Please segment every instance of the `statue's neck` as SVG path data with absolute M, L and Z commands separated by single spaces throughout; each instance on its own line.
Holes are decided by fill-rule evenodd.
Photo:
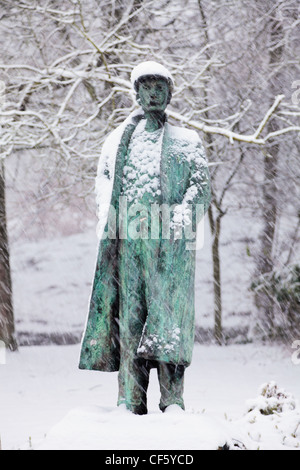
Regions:
M 162 111 L 154 111 L 152 112 L 145 112 L 145 116 L 146 120 L 145 130 L 149 132 L 154 132 L 159 129 L 162 128 L 165 123 L 166 119 L 166 114 Z

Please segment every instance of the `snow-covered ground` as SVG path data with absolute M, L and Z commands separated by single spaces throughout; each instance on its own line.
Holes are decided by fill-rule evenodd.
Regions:
M 193 363 L 186 373 L 185 394 L 186 412 L 161 413 L 158 408 L 159 394 L 156 372 L 152 370 L 149 391 L 149 415 L 137 416 L 116 407 L 117 393 L 117 373 L 106 373 L 77 370 L 79 345 L 63 346 L 41 346 L 21 347 L 19 353 L 7 353 L 7 364 L 0 366 L 0 424 L 2 448 L 7 450 L 22 449 L 116 449 L 214 449 L 227 443 L 232 446 L 241 442 L 249 449 L 300 449 L 300 408 L 290 409 L 288 405 L 282 412 L 266 416 L 257 410 L 247 413 L 247 399 L 261 404 L 262 398 L 258 399 L 260 385 L 274 380 L 279 387 L 295 397 L 296 401 L 300 399 L 300 366 L 292 362 L 292 351 L 283 348 L 248 344 L 223 347 L 196 344 Z

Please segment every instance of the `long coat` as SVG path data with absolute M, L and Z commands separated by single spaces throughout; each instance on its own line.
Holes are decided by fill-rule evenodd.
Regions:
M 123 172 L 129 143 L 134 130 L 143 115 L 137 114 L 131 116 L 115 131 L 110 136 L 104 145 L 99 165 L 97 182 L 100 225 L 98 233 L 100 240 L 99 249 L 94 280 L 90 302 L 90 307 L 82 342 L 79 367 L 83 369 L 107 371 L 118 371 L 120 361 L 119 322 L 119 284 L 118 267 L 119 263 L 118 238 L 103 237 L 104 228 L 108 228 L 109 204 L 117 208 L 122 185 Z M 138 350 L 138 355 L 147 359 L 188 366 L 191 362 L 194 339 L 195 308 L 194 303 L 195 259 L 195 250 L 187 249 L 187 239 L 174 239 L 161 239 L 160 254 L 157 260 L 156 274 L 151 284 L 151 298 L 147 308 L 147 316 Z M 196 132 L 172 126 L 165 122 L 161 153 L 161 183 L 162 203 L 170 205 L 203 205 L 202 217 L 208 208 L 210 203 L 210 184 L 206 158 L 202 144 Z

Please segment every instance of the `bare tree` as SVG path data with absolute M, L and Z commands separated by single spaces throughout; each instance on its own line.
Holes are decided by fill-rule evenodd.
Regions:
M 17 344 L 15 338 L 13 307 L 12 286 L 10 270 L 10 261 L 6 214 L 5 191 L 5 184 L 4 165 L 2 160 L 0 163 L 0 338 L 5 344 L 9 348 L 13 350 L 17 349 Z
M 261 207 L 263 224 L 261 249 L 258 258 L 258 272 L 263 274 L 270 270 L 274 262 L 273 256 L 278 202 L 282 195 L 277 187 L 279 183 L 276 177 L 279 155 L 279 146 L 286 142 L 289 133 L 298 129 L 299 123 L 297 112 L 290 103 L 284 101 L 285 83 L 282 70 L 292 71 L 295 63 L 291 53 L 288 61 L 283 45 L 288 35 L 292 39 L 295 23 L 290 24 L 283 15 L 281 24 L 276 17 L 277 8 L 291 8 L 295 16 L 295 2 L 282 2 L 270 5 L 269 11 L 263 3 L 262 11 L 249 14 L 245 3 L 240 1 L 240 8 L 235 10 L 233 19 L 231 6 L 220 3 L 198 0 L 202 29 L 206 44 L 211 46 L 204 51 L 206 58 L 211 60 L 214 54 L 222 65 L 220 69 L 216 68 L 211 75 L 218 83 L 215 95 L 211 93 L 211 85 L 203 89 L 204 104 L 204 123 L 188 122 L 192 126 L 205 131 L 205 139 L 210 160 L 220 160 L 225 163 L 227 151 L 236 156 L 232 165 L 232 158 L 228 161 L 230 168 L 220 167 L 222 178 L 218 177 L 218 167 L 213 168 L 213 193 L 212 204 L 209 210 L 209 219 L 212 235 L 212 252 L 214 285 L 215 337 L 218 343 L 222 343 L 222 298 L 220 252 L 221 222 L 228 209 L 223 207 L 227 193 L 231 194 L 235 178 L 242 175 L 244 166 L 254 168 L 253 163 L 245 156 L 253 154 L 253 144 L 263 150 L 262 157 L 265 179 L 262 188 L 263 205 L 258 199 L 257 210 Z M 238 152 L 232 148 L 227 150 L 222 146 L 218 147 L 216 138 L 212 138 L 221 130 L 206 124 L 213 121 L 214 103 L 224 89 L 224 75 L 226 82 L 226 94 L 232 89 L 230 101 L 226 103 L 228 116 L 232 113 L 233 117 L 231 126 L 222 127 L 221 132 L 228 137 L 231 142 L 235 140 L 240 143 Z M 265 76 L 262 86 L 271 81 L 262 103 L 267 106 L 269 99 L 269 108 L 252 134 L 243 135 L 235 130 L 245 127 L 252 128 L 258 116 L 250 112 L 254 102 L 261 102 L 262 96 L 257 96 L 260 88 L 260 79 Z M 265 49 L 261 44 L 260 58 L 251 49 L 252 41 L 260 41 L 266 29 L 271 31 L 270 42 Z M 269 297 L 262 299 L 263 294 L 259 293 L 260 300 L 264 300 L 265 309 L 262 316 L 266 328 L 270 330 L 269 320 L 272 316 Z M 286 120 L 288 126 L 284 128 L 281 113 L 295 117 L 293 122 Z M 239 99 L 240 113 L 237 114 L 231 103 Z M 214 37 L 222 37 L 221 45 L 210 40 L 210 31 Z M 291 180 L 291 172 L 285 172 L 281 179 Z M 250 63 L 252 67 L 257 61 L 257 68 L 250 69 L 248 74 L 244 73 Z M 226 12 L 230 17 L 230 23 L 225 22 Z M 228 45 L 224 37 L 228 36 L 230 30 Z M 243 76 L 243 80 L 239 83 L 237 78 Z M 241 191 L 237 195 L 241 202 Z M 292 141 L 296 138 L 297 134 L 293 134 Z M 285 114 L 285 108 L 291 108 Z M 250 188 L 248 183 L 247 194 Z M 247 207 L 246 200 L 243 206 Z
M 257 275 L 261 278 L 271 273 L 278 264 L 278 257 L 276 260 L 276 232 L 281 216 L 281 208 L 282 190 L 280 179 L 282 175 L 280 161 L 286 158 L 287 143 L 282 139 L 278 138 L 283 116 L 279 114 L 272 116 L 267 125 L 268 132 L 274 136 L 262 147 L 264 166 L 264 181 L 262 189 L 263 204 L 262 215 L 263 224 L 261 234 L 261 244 L 257 259 Z M 293 65 L 293 58 L 295 52 L 294 45 L 298 40 L 293 31 L 298 20 L 299 5 L 292 1 L 263 2 L 257 1 L 256 5 L 259 13 L 264 14 L 265 38 L 267 45 L 268 59 L 267 68 L 269 72 L 268 85 L 269 96 L 285 93 L 287 85 L 290 89 L 289 76 L 293 68 L 288 64 L 289 60 Z M 264 289 L 256 292 L 256 303 L 259 313 L 259 327 L 265 336 L 272 336 L 276 334 L 275 321 L 275 300 Z M 284 173 L 287 183 L 291 178 L 291 174 Z M 296 215 L 299 210 L 299 204 L 296 208 Z
M 75 184 L 77 197 L 83 199 L 91 193 L 103 139 L 136 105 L 129 77 L 132 67 L 141 60 L 153 59 L 164 63 L 174 74 L 176 88 L 169 113 L 169 120 L 199 130 L 205 138 L 213 176 L 213 202 L 209 217 L 213 237 L 212 248 L 214 273 L 215 323 L 215 338 L 222 343 L 222 297 L 220 253 L 221 221 L 228 212 L 228 200 L 237 177 L 245 172 L 245 160 L 251 169 L 254 153 L 299 132 L 298 107 L 289 106 L 280 88 L 269 88 L 266 97 L 257 91 L 258 68 L 264 66 L 261 73 L 263 82 L 275 63 L 280 67 L 287 66 L 282 50 L 266 51 L 258 57 L 250 47 L 265 25 L 261 17 L 242 0 L 238 0 L 239 8 L 225 2 L 190 0 L 131 1 L 95 0 L 51 0 L 30 2 L 23 0 L 14 4 L 7 0 L 2 0 L 3 13 L 0 28 L 4 43 L 0 73 L 6 83 L 7 93 L 6 103 L 0 113 L 2 132 L 0 137 L 1 161 L 18 154 L 25 167 L 29 155 L 38 161 L 43 174 L 38 201 L 72 199 Z M 1 261 L 9 275 L 8 257 Z M 246 38 L 245 43 L 238 43 L 233 35 Z M 5 196 L 3 179 L 2 211 L 4 215 Z M 292 24 L 287 26 L 284 37 L 291 33 Z M 253 71 L 250 66 L 255 60 L 258 64 Z M 266 170 L 270 163 L 267 156 L 265 160 Z M 274 22 L 274 34 L 280 34 Z M 6 231 L 6 220 L 3 215 L 3 225 Z M 269 224 L 269 217 L 265 213 L 265 221 Z M 270 60 L 266 68 L 266 54 Z M 263 159 L 260 153 L 260 165 Z

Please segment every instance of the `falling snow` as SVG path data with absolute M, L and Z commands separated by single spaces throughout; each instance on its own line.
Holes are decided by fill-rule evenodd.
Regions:
M 275 293 L 280 298 L 288 292 L 292 315 L 299 314 L 299 278 L 291 271 L 299 268 L 299 80 L 294 80 L 299 53 L 298 1 L 257 0 L 255 10 L 249 2 L 219 2 L 180 0 L 145 5 L 141 2 L 107 2 L 107 9 L 94 0 L 78 1 L 52 0 L 41 7 L 38 2 L 3 2 L 1 21 L 2 55 L 0 75 L 0 151 L 6 174 L 7 218 L 10 246 L 16 328 L 21 346 L 18 353 L 4 353 L 0 343 L 0 433 L 2 449 L 215 449 L 227 443 L 230 448 L 289 450 L 300 448 L 299 372 L 300 368 L 299 332 L 292 328 L 286 345 L 262 343 L 256 337 L 256 322 L 261 319 L 249 287 L 258 268 L 258 256 L 263 254 L 262 237 L 267 245 L 272 236 L 272 272 L 261 276 L 261 281 L 275 281 Z M 99 239 L 96 240 L 93 191 L 96 165 L 99 160 L 96 187 L 98 219 L 97 236 L 101 239 L 107 220 L 115 174 L 116 155 L 124 129 L 142 110 L 136 108 L 133 84 L 140 74 L 161 74 L 175 84 L 172 103 L 167 111 L 169 119 L 165 127 L 175 144 L 183 141 L 191 162 L 206 163 L 199 136 L 205 141 L 213 180 L 214 202 L 211 224 L 205 219 L 205 248 L 197 252 L 196 285 L 196 343 L 192 365 L 187 369 L 185 387 L 186 413 L 173 409 L 163 415 L 158 409 L 159 394 L 156 377 L 150 383 L 149 416 L 138 417 L 115 405 L 117 398 L 117 375 L 77 370 L 81 337 L 87 312 Z M 221 348 L 213 344 L 214 318 L 214 281 L 211 249 L 216 240 L 214 228 L 221 219 L 219 254 L 220 253 L 223 332 L 227 345 Z M 138 176 L 141 188 L 159 195 L 157 182 L 160 136 L 152 156 L 157 165 L 148 167 L 151 182 L 127 165 L 125 173 L 129 181 Z M 170 341 L 163 343 L 154 334 L 145 346 L 172 349 L 180 334 L 179 329 L 169 332 Z M 190 215 L 184 203 L 175 210 L 174 224 L 189 224 Z M 280 332 L 286 333 L 288 303 L 284 302 L 275 322 Z M 150 61 L 130 74 L 134 64 L 153 56 L 166 64 L 172 73 Z M 185 203 L 193 199 L 197 189 L 191 185 Z M 269 200 L 275 202 L 266 219 Z M 148 162 L 141 148 L 142 165 Z M 181 125 L 181 130 L 169 122 Z

